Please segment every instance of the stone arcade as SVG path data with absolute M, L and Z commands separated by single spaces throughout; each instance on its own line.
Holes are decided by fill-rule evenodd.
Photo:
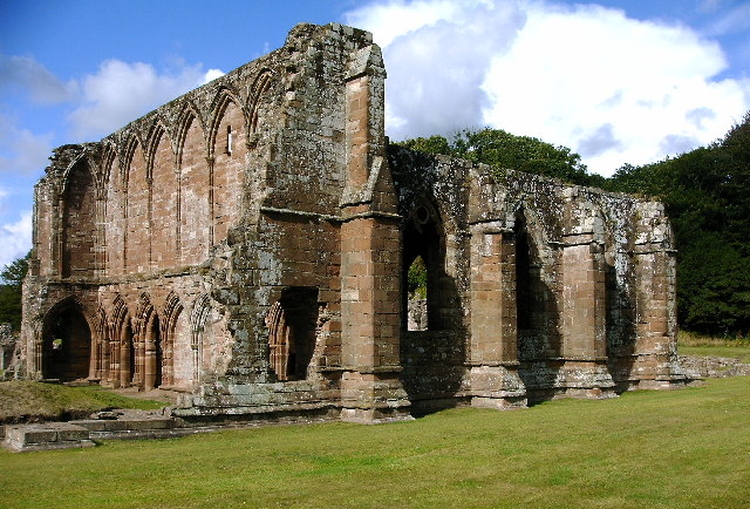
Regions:
M 460 404 L 498 408 L 521 407 L 536 400 L 560 396 L 607 397 L 631 388 L 661 388 L 682 380 L 675 353 L 675 268 L 671 229 L 660 203 L 574 186 L 511 170 L 497 178 L 484 166 L 411 152 L 388 145 L 384 130 L 384 63 L 369 33 L 336 24 L 318 26 L 303 24 L 290 31 L 285 46 L 165 105 L 98 142 L 59 147 L 36 190 L 33 256 L 24 288 L 23 352 L 28 378 L 91 381 L 114 387 L 169 388 L 184 392 L 175 414 L 192 419 L 247 418 L 304 415 L 367 422 L 406 418 L 412 414 Z M 427 330 L 407 330 L 405 274 L 417 256 L 425 262 L 427 275 Z

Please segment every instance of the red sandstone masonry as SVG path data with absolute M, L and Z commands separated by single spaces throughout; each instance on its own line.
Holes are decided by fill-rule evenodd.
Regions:
M 674 245 L 662 205 L 509 171 L 497 178 L 489 168 L 464 161 L 428 157 L 387 145 L 384 129 L 385 70 L 380 51 L 366 32 L 334 24 L 323 27 L 301 24 L 289 33 L 285 46 L 155 110 L 98 142 L 60 147 L 35 191 L 34 253 L 24 291 L 23 343 L 26 372 L 30 378 L 90 379 L 111 386 L 170 387 L 184 392 L 177 413 L 191 419 L 244 418 L 299 412 L 366 422 L 408 418 L 410 412 L 463 403 L 502 409 L 527 405 L 527 400 L 564 395 L 603 397 L 618 389 L 680 382 L 674 349 Z M 406 331 L 406 269 L 418 255 L 427 263 L 427 331 Z

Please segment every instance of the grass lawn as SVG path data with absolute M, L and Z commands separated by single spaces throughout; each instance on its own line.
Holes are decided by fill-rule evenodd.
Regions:
M 83 415 L 106 408 L 116 407 L 121 408 L 132 408 L 148 410 L 162 407 L 165 403 L 126 397 L 110 392 L 99 386 L 72 387 L 56 384 L 49 384 L 27 381 L 0 382 L 0 423 L 42 419 L 51 420 L 71 415 Z
M 681 355 L 686 355 L 698 357 L 718 357 L 735 358 L 745 363 L 750 363 L 750 339 L 746 338 L 728 339 L 712 338 L 681 331 L 677 336 L 678 344 L 678 353 Z
M 705 386 L 672 391 L 628 393 L 617 399 L 600 401 L 564 400 L 549 402 L 524 410 L 505 412 L 465 408 L 446 411 L 410 422 L 371 426 L 341 423 L 266 427 L 227 431 L 159 441 L 110 441 L 91 449 L 14 454 L 0 451 L 0 507 L 15 508 L 271 508 L 333 507 L 338 508 L 636 508 L 747 508 L 750 500 L 750 376 L 709 381 Z

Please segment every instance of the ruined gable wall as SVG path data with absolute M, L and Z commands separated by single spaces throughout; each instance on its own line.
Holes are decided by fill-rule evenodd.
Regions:
M 286 46 L 152 112 L 96 144 L 62 147 L 37 188 L 34 277 L 29 294 L 45 289 L 50 297 L 28 307 L 29 334 L 39 339 L 44 318 L 56 300 L 65 298 L 74 280 L 99 293 L 100 307 L 86 307 L 86 318 L 113 346 L 124 334 L 143 335 L 136 324 L 143 301 L 148 301 L 162 323 L 169 312 L 167 295 L 176 295 L 184 319 L 208 298 L 221 317 L 219 323 L 235 337 L 206 345 L 201 368 L 203 378 L 217 378 L 228 371 L 262 381 L 267 375 L 262 317 L 284 286 L 317 287 L 335 315 L 337 302 L 338 233 L 337 212 L 343 185 L 345 103 L 342 96 L 348 56 L 356 45 L 371 45 L 370 35 L 335 25 L 326 29 L 305 24 L 292 31 Z M 73 187 L 76 200 L 68 199 L 65 191 L 77 166 L 90 170 Z M 336 344 L 330 346 L 334 361 L 322 357 L 322 364 L 336 363 Z M 71 271 L 64 259 L 73 260 L 81 270 Z M 119 354 L 110 352 L 108 364 L 115 365 Z M 172 358 L 189 356 L 175 353 Z

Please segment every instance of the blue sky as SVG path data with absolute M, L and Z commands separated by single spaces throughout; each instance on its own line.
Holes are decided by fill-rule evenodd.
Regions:
M 170 99 L 283 45 L 287 32 L 298 22 L 339 22 L 371 30 L 384 51 L 387 69 L 387 130 L 391 139 L 449 133 L 461 128 L 487 125 L 565 145 L 581 154 L 590 171 L 608 175 L 624 163 L 643 164 L 710 143 L 720 137 L 750 109 L 750 0 L 671 0 L 572 2 L 561 0 L 385 0 L 181 1 L 131 0 L 87 1 L 8 0 L 0 5 L 0 267 L 29 250 L 33 185 L 41 176 L 52 148 L 63 144 L 97 140 Z

